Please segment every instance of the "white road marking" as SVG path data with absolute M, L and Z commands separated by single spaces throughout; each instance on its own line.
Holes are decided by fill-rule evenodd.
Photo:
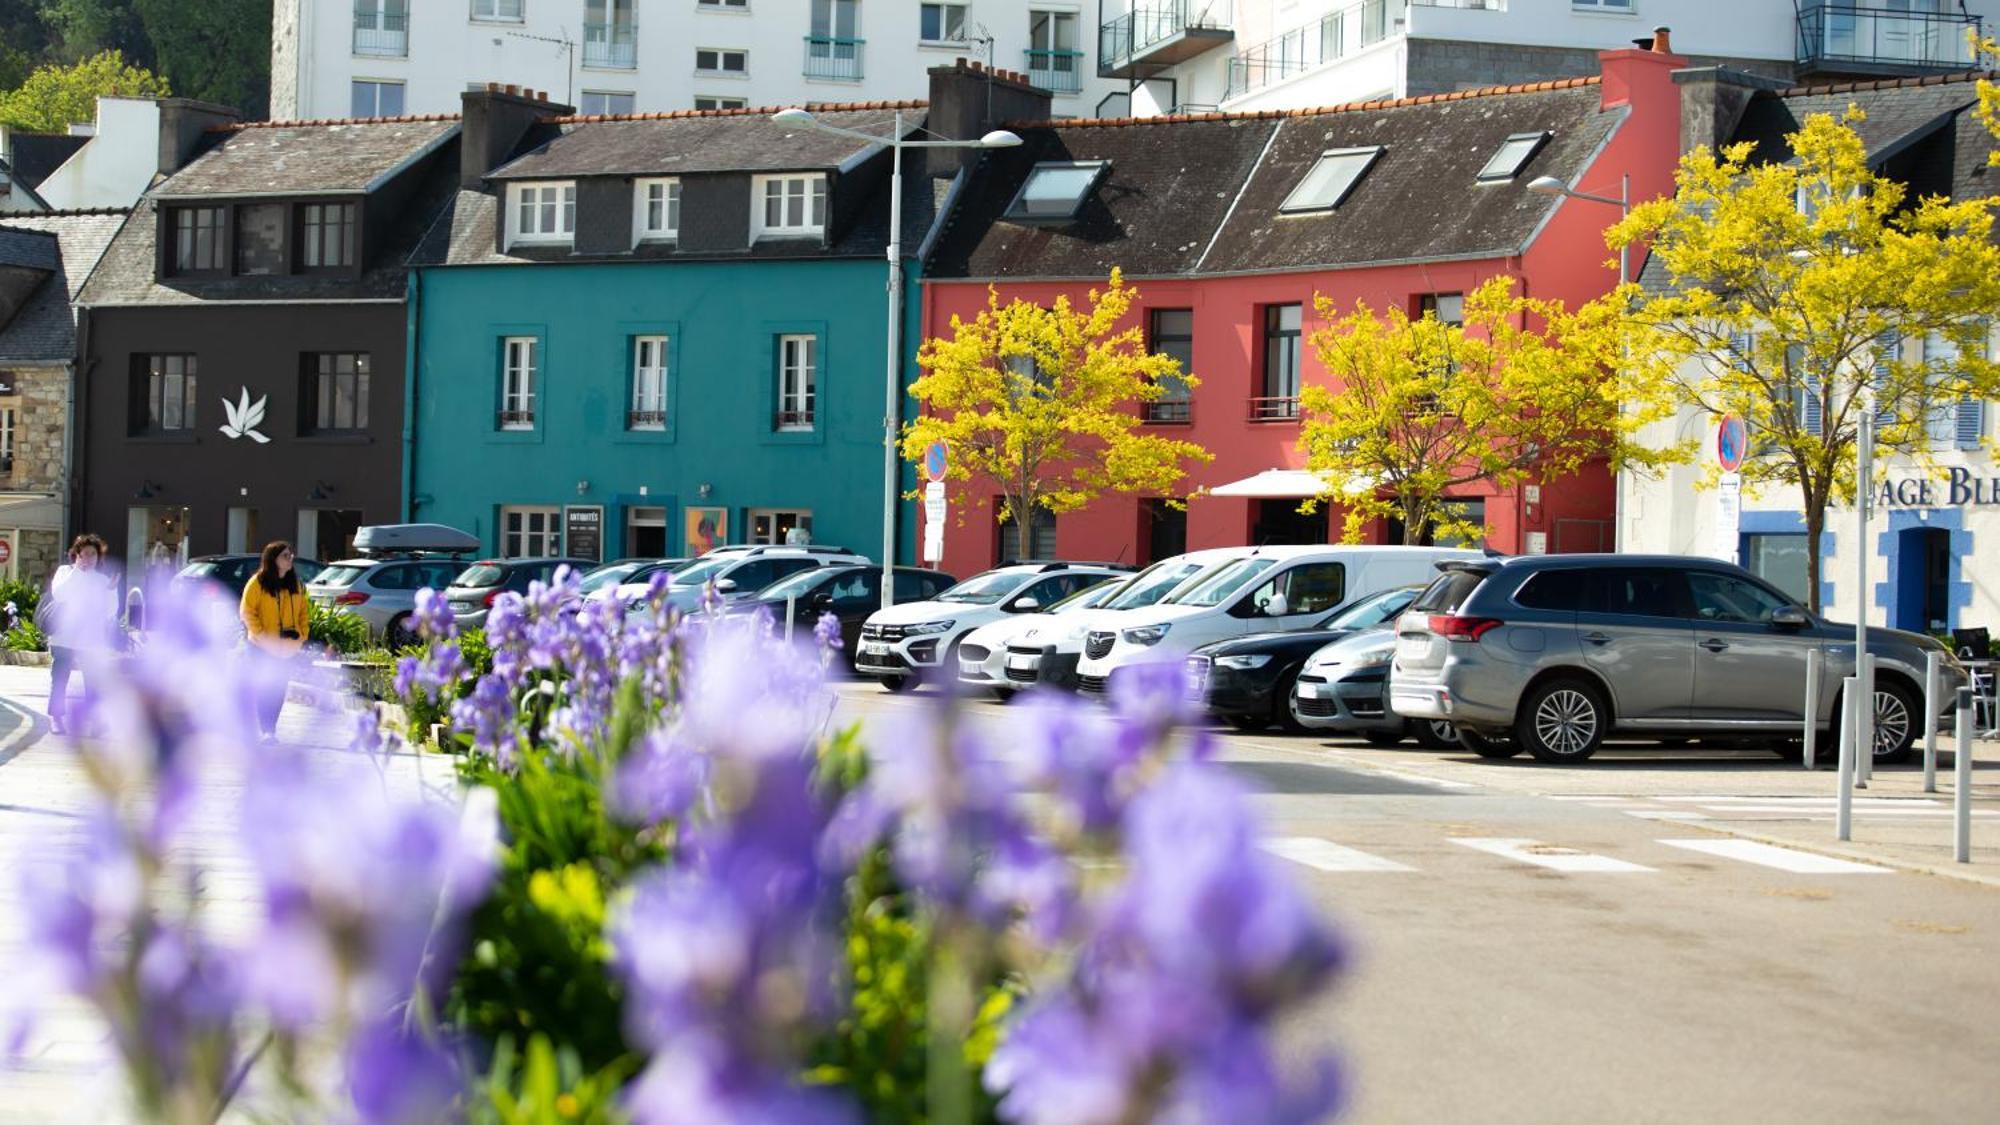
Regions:
M 1337 872 L 1409 872 L 1417 869 L 1372 854 L 1314 837 L 1276 837 L 1263 840 L 1260 846 L 1274 855 L 1324 871 Z
M 1623 809 L 1626 815 L 1648 820 L 1680 822 L 1704 821 L 1712 818 L 1708 814 L 1675 810 Z
M 1634 873 L 1651 872 L 1656 869 L 1613 858 L 1547 844 L 1537 840 L 1520 838 L 1484 838 L 1450 837 L 1453 843 L 1519 862 L 1570 873 Z
M 1893 873 L 1892 869 L 1813 854 L 1742 839 L 1662 839 L 1660 844 L 1795 873 L 1820 875 Z
M 1444 789 L 1464 791 L 1480 788 L 1476 784 L 1452 780 L 1445 780 L 1427 776 L 1371 766 L 1366 766 L 1367 771 L 1392 779 Z
M 1723 806 L 1749 804 L 1825 805 L 1830 807 L 1837 802 L 1837 797 L 1829 796 L 1751 795 L 1717 796 L 1694 796 L 1673 795 L 1655 797 L 1651 800 L 1672 803 L 1686 803 Z M 1865 805 L 1916 806 L 1937 805 L 1942 802 L 1928 798 L 1881 798 L 1856 796 L 1852 803 L 1857 807 Z

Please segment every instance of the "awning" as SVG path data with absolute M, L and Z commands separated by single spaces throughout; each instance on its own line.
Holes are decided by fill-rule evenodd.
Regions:
M 63 529 L 63 513 L 61 501 L 53 495 L 45 494 L 0 492 L 0 527 L 16 529 L 51 530 L 60 533 Z
M 1213 496 L 1267 499 L 1306 498 L 1327 492 L 1330 488 L 1330 479 L 1313 471 L 1298 469 L 1269 469 L 1247 478 L 1215 487 L 1208 492 Z M 1366 492 L 1378 486 L 1379 479 L 1371 474 L 1349 479 L 1342 490 L 1351 493 Z

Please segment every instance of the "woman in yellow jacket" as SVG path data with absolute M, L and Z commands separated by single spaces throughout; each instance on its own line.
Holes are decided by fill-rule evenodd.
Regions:
M 295 555 L 289 543 L 277 540 L 264 547 L 259 567 L 244 589 L 239 613 L 252 647 L 283 667 L 288 667 L 309 637 L 310 603 L 294 569 Z M 260 692 L 256 707 L 259 732 L 265 741 L 275 741 L 278 718 L 283 706 L 288 673 L 273 673 L 270 684 Z

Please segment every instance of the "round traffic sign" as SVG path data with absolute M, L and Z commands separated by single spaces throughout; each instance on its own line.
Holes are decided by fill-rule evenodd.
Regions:
M 1732 473 L 1739 470 L 1747 454 L 1748 445 L 1746 425 L 1740 417 L 1733 415 L 1724 415 L 1717 426 L 1716 453 L 1719 464 L 1723 471 Z
M 947 466 L 947 446 L 941 439 L 932 443 L 926 450 L 923 457 L 923 466 L 927 479 L 932 482 L 941 482 L 946 478 Z
M 11 542 L 4 538 L 0 538 L 0 566 L 4 566 L 11 560 Z

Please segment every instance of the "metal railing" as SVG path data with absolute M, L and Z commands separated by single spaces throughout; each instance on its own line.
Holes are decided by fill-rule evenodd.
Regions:
M 1141 403 L 1141 420 L 1146 423 L 1161 424 L 1191 424 L 1191 399 L 1165 399 Z
M 1030 80 L 1036 86 L 1058 93 L 1072 93 L 1080 91 L 1083 51 L 1077 50 L 1031 49 L 1026 50 L 1027 70 Z
M 359 55 L 398 57 L 408 54 L 408 13 L 382 10 L 365 10 L 357 8 L 354 13 L 353 53 Z
M 535 424 L 535 410 L 503 410 L 498 412 L 498 424 L 501 429 L 532 429 Z
M 1233 28 L 1233 0 L 1161 0 L 1152 4 L 1141 6 L 1114 18 L 1100 27 L 1099 65 L 1112 65 L 1144 52 L 1152 46 L 1192 29 L 1229 30 Z
M 809 79 L 857 81 L 863 78 L 863 54 L 864 40 L 857 38 L 809 35 L 805 39 L 804 76 Z
M 1507 11 L 1509 0 L 1410 0 L 1411 6 L 1463 10 Z
M 1326 15 L 1319 20 L 1238 52 L 1230 62 L 1226 100 L 1284 80 L 1326 63 L 1350 56 L 1402 32 L 1407 26 L 1408 0 L 1366 0 Z
M 1248 420 L 1253 422 L 1284 421 L 1297 420 L 1300 416 L 1300 398 L 1296 396 L 1265 396 L 1248 399 Z
M 658 430 L 664 428 L 666 416 L 664 410 L 630 410 L 627 415 L 627 429 L 632 430 Z
M 775 429 L 782 431 L 810 430 L 814 426 L 815 414 L 811 409 L 800 411 L 782 411 L 776 412 L 774 421 Z
M 636 69 L 636 23 L 632 22 L 584 23 L 583 65 L 587 67 L 622 69 Z
M 1966 70 L 1975 67 L 1977 59 L 1967 35 L 1981 32 L 1982 20 L 1969 14 L 1894 10 L 1877 7 L 1813 3 L 1799 8 L 1797 61 L 1801 66 L 1822 67 L 1844 64 L 1874 68 L 1924 70 Z
M 494 20 L 518 22 L 524 20 L 524 0 L 472 0 L 470 8 L 470 18 L 477 20 Z

